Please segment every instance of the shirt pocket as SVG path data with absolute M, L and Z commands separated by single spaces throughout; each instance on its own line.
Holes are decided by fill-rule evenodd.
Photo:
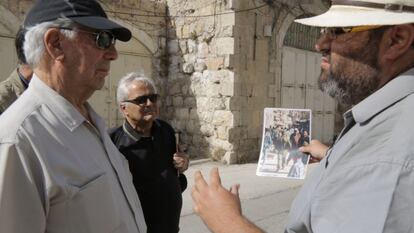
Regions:
M 118 211 L 115 204 L 115 200 L 111 191 L 111 187 L 108 178 L 106 174 L 101 174 L 87 182 L 80 187 L 71 185 L 68 186 L 72 193 L 70 200 L 67 203 L 67 216 L 69 220 L 71 232 L 75 233 L 107 233 L 118 232 L 118 230 L 123 228 L 120 221 Z

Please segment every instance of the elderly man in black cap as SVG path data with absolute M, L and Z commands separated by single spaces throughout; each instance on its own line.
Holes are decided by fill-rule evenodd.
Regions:
M 412 192 L 414 187 L 414 131 L 412 127 L 414 110 L 414 0 L 333 0 L 331 8 L 325 14 L 296 21 L 300 23 L 324 28 L 315 48 L 322 54 L 320 84 L 321 89 L 340 101 L 354 106 L 344 114 L 345 126 L 333 145 L 322 160 L 317 168 L 313 170 L 293 203 L 285 233 L 368 233 L 381 233 L 414 232 L 414 200 Z M 213 232 L 262 232 L 242 215 L 238 195 L 238 186 L 233 186 L 229 192 L 222 186 L 217 169 L 211 171 L 210 185 L 206 182 L 199 171 L 195 175 L 195 186 L 191 195 L 195 203 L 194 209 Z
M 42 233 L 46 232 L 101 233 L 105 232 L 146 233 L 146 227 L 139 199 L 135 191 L 126 161 L 113 144 L 108 134 L 103 121 L 86 101 L 97 90 L 102 88 L 110 69 L 110 63 L 117 58 L 117 52 L 114 46 L 116 40 L 127 41 L 132 37 L 129 30 L 109 20 L 100 5 L 95 0 L 39 0 L 27 14 L 24 24 L 26 31 L 24 48 L 27 61 L 34 69 L 34 74 L 28 88 L 23 94 L 0 118 L 0 232 L 15 233 Z

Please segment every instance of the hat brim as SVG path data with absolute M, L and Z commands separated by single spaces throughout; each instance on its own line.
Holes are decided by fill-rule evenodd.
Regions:
M 401 24 L 414 23 L 414 13 L 404 12 L 398 12 L 390 11 L 382 9 L 375 9 L 363 7 L 348 6 L 338 5 L 333 5 L 328 11 L 320 15 L 308 18 L 299 19 L 295 20 L 295 22 L 311 26 L 324 27 L 344 27 L 357 26 L 380 25 L 397 25 Z
M 110 31 L 114 34 L 115 38 L 121 41 L 125 42 L 130 40 L 132 35 L 131 34 L 130 30 L 106 18 L 97 16 L 87 16 L 83 17 L 71 17 L 70 19 L 79 24 L 89 28 L 100 30 L 106 30 Z

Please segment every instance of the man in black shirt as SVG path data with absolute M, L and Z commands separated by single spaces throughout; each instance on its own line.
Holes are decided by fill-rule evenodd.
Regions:
M 177 233 L 179 230 L 179 221 L 182 204 L 182 198 L 181 194 L 184 190 L 186 185 L 186 179 L 183 173 L 188 167 L 188 156 L 182 152 L 178 152 L 174 130 L 167 122 L 157 119 L 158 113 L 158 95 L 154 84 L 151 79 L 136 73 L 131 73 L 120 80 L 118 87 L 117 98 L 121 111 L 125 118 L 124 124 L 117 128 L 110 130 L 110 136 L 113 142 L 128 161 L 133 178 L 133 182 L 140 199 L 149 233 Z

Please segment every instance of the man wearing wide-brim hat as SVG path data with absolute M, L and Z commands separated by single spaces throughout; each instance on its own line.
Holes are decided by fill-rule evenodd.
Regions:
M 34 73 L 28 88 L 0 117 L 0 233 L 108 233 L 112 232 L 127 233 L 143 233 L 147 231 L 139 199 L 133 185 L 127 162 L 113 144 L 109 137 L 103 120 L 86 101 L 96 91 L 101 89 L 110 70 L 110 63 L 117 58 L 115 40 L 128 41 L 131 37 L 131 31 L 108 19 L 102 7 L 94 0 L 38 0 L 27 14 L 24 23 L 25 31 L 24 50 L 27 63 L 33 67 Z
M 335 142 L 317 168 L 312 171 L 292 205 L 285 232 L 290 233 L 329 233 L 336 232 L 347 233 L 414 232 L 414 199 L 412 192 L 414 185 L 414 130 L 413 126 L 414 106 L 414 0 L 366 0 L 362 1 L 342 0 L 333 0 L 330 9 L 325 13 L 314 17 L 296 20 L 300 23 L 312 26 L 322 27 L 320 39 L 316 42 L 316 48 L 322 55 L 319 83 L 322 90 L 341 102 L 349 104 L 353 107 L 344 114 L 345 126 Z M 238 186 L 233 186 L 228 192 L 221 184 L 217 169 L 212 169 L 209 185 L 198 171 L 195 175 L 195 186 L 192 193 L 195 211 L 213 232 L 261 232 L 261 230 L 251 223 L 242 215 L 238 195 Z

